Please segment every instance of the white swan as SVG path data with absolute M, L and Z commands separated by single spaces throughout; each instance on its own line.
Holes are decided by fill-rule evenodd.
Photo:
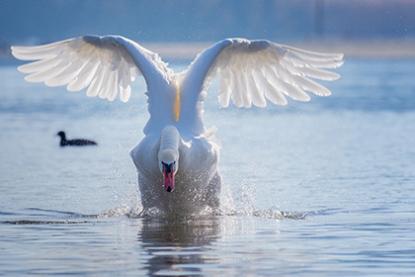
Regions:
M 338 68 L 343 62 L 343 55 L 312 52 L 264 40 L 251 40 L 236 38 L 222 40 L 200 53 L 184 72 L 176 73 L 169 69 L 159 56 L 131 40 L 120 36 L 83 36 L 45 45 L 29 47 L 13 46 L 12 53 L 17 59 L 35 61 L 18 67 L 19 71 L 29 74 L 24 79 L 30 82 L 43 82 L 49 86 L 59 86 L 66 85 L 69 91 L 79 91 L 85 89 L 88 96 L 96 96 L 112 101 L 119 96 L 121 101 L 126 102 L 130 99 L 131 84 L 139 74 L 143 76 L 147 84 L 148 108 L 150 118 L 144 129 L 145 138 L 131 151 L 131 156 L 138 171 L 138 180 L 144 210 L 155 208 L 165 211 L 194 211 L 206 207 L 218 207 L 221 178 L 218 172 L 218 164 L 219 149 L 211 139 L 205 135 L 206 130 L 202 119 L 204 97 L 212 79 L 217 76 L 221 85 L 218 99 L 221 106 L 226 107 L 232 102 L 236 107 L 266 106 L 268 101 L 278 105 L 287 105 L 287 97 L 301 101 L 309 101 L 310 97 L 305 91 L 321 96 L 330 96 L 330 91 L 309 78 L 324 80 L 335 80 L 339 78 L 338 74 L 324 69 Z

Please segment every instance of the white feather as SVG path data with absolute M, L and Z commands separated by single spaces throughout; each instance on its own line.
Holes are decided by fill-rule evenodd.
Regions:
M 49 69 L 55 66 L 60 62 L 59 58 L 53 57 L 55 58 L 50 59 L 40 60 L 27 64 L 22 65 L 17 68 L 20 72 L 25 73 L 32 73 L 44 71 Z
M 335 68 L 343 64 L 343 54 L 320 53 L 309 51 L 285 45 L 273 43 L 265 40 L 251 41 L 244 39 L 228 39 L 217 43 L 200 54 L 191 65 L 188 70 L 187 74 L 200 82 L 192 82 L 192 86 L 185 92 L 191 94 L 200 91 L 199 87 L 208 87 L 210 80 L 214 78 L 216 74 L 220 74 L 221 87 L 225 88 L 227 83 L 231 83 L 230 97 L 226 94 L 221 93 L 219 99 L 221 105 L 227 104 L 226 100 L 230 98 L 234 105 L 238 107 L 248 107 L 252 104 L 261 107 L 266 106 L 265 98 L 276 104 L 281 105 L 287 104 L 285 96 L 300 101 L 309 101 L 310 97 L 305 91 L 321 96 L 331 95 L 329 90 L 311 79 L 331 81 L 340 78 L 339 74 L 322 68 Z
M 123 102 L 127 102 L 129 100 L 131 93 L 131 87 L 129 86 L 125 87 L 127 88 L 122 88 L 120 96 L 120 100 Z
M 164 63 L 153 53 L 130 40 L 119 36 L 84 36 L 39 46 L 12 46 L 12 54 L 17 58 L 23 60 L 37 60 L 18 67 L 19 71 L 30 74 L 24 78 L 30 82 L 44 82 L 49 86 L 67 86 L 68 91 L 77 91 L 87 88 L 87 96 L 98 96 L 110 100 L 117 98 L 119 85 L 125 89 L 143 72 L 148 85 L 168 82 L 171 77 L 170 72 Z M 128 89 L 121 98 L 124 102 L 129 99 L 129 94 Z
M 119 73 L 118 71 L 114 71 L 113 74 L 113 80 L 112 85 L 109 92 L 107 99 L 110 101 L 114 101 L 116 98 L 119 92 L 118 93 L 119 85 L 119 79 L 118 75 Z
M 99 66 L 101 67 L 98 67 L 97 71 L 95 74 L 94 78 L 92 80 L 91 84 L 88 88 L 86 93 L 88 97 L 95 97 L 99 94 L 99 90 L 102 82 L 103 82 L 105 68 L 103 66 Z
M 68 84 L 77 77 L 83 66 L 82 61 L 78 60 L 76 60 L 67 67 L 61 72 L 57 75 L 52 78 L 47 79 L 45 82 L 46 85 L 51 86 L 62 86 Z
M 99 60 L 94 62 L 86 62 L 85 65 L 79 73 L 76 79 L 69 83 L 67 87 L 68 91 L 79 91 L 85 88 L 89 85 L 90 85 L 93 79 L 94 78 L 100 64 Z
M 102 81 L 98 89 L 98 96 L 103 99 L 106 99 L 108 89 L 110 88 L 111 84 L 111 70 L 109 67 L 105 67 L 104 72 L 102 77 Z
M 55 66 L 49 68 L 44 71 L 33 72 L 25 77 L 25 80 L 29 82 L 43 82 L 59 74 L 67 68 L 70 64 L 60 59 L 59 63 Z

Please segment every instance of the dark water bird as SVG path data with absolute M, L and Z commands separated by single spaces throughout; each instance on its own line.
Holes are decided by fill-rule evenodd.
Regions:
M 60 145 L 61 147 L 70 146 L 87 146 L 96 145 L 98 144 L 94 141 L 85 139 L 72 139 L 68 140 L 64 131 L 59 131 L 56 136 L 60 136 Z

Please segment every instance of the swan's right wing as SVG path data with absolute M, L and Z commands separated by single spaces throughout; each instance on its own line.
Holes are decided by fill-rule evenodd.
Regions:
M 35 60 L 35 61 L 18 67 L 19 71 L 28 74 L 24 80 L 31 82 L 43 82 L 48 86 L 61 86 L 66 85 L 69 91 L 79 91 L 87 88 L 86 94 L 91 97 L 98 97 L 112 101 L 119 95 L 121 101 L 126 102 L 130 99 L 131 84 L 140 74 L 145 78 L 148 88 L 169 84 L 170 71 L 157 54 L 151 52 L 132 40 L 119 36 L 83 36 L 38 46 L 12 46 L 12 55 L 21 60 Z
M 326 70 L 341 66 L 343 62 L 343 55 L 334 53 L 323 53 L 313 52 L 264 40 L 250 40 L 238 38 L 233 38 L 218 42 L 198 55 L 186 72 L 183 83 L 184 97 L 191 102 L 186 105 L 194 107 L 199 98 L 200 93 L 208 88 L 212 78 L 218 77 L 220 86 L 218 99 L 221 106 L 226 107 L 231 102 L 238 107 L 250 107 L 254 105 L 260 107 L 265 107 L 268 101 L 278 105 L 287 105 L 287 97 L 300 101 L 308 101 L 311 97 L 305 92 L 310 92 L 316 95 L 323 96 L 331 95 L 329 90 L 311 79 L 328 80 L 335 80 L 339 78 L 339 74 Z

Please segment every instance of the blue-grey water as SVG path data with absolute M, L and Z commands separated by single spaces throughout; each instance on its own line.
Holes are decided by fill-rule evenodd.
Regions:
M 192 218 L 171 220 L 139 217 L 140 204 L 138 196 L 135 170 L 128 153 L 143 136 L 142 129 L 147 119 L 143 82 L 135 84 L 133 97 L 128 104 L 107 102 L 88 98 L 82 93 L 70 93 L 61 88 L 48 88 L 43 85 L 26 83 L 14 67 L 0 67 L 0 276 L 56 275 L 93 276 L 197 275 L 216 276 L 415 276 L 415 60 L 349 60 L 339 71 L 344 78 L 328 85 L 334 94 L 327 98 L 314 97 L 310 103 L 291 103 L 286 107 L 270 107 L 264 110 L 218 109 L 214 87 L 210 92 L 206 105 L 205 117 L 208 126 L 216 126 L 221 148 L 220 170 L 224 181 L 223 214 Z M 62 129 L 67 131 L 69 137 L 85 137 L 98 141 L 99 147 L 60 149 L 55 134 Z

